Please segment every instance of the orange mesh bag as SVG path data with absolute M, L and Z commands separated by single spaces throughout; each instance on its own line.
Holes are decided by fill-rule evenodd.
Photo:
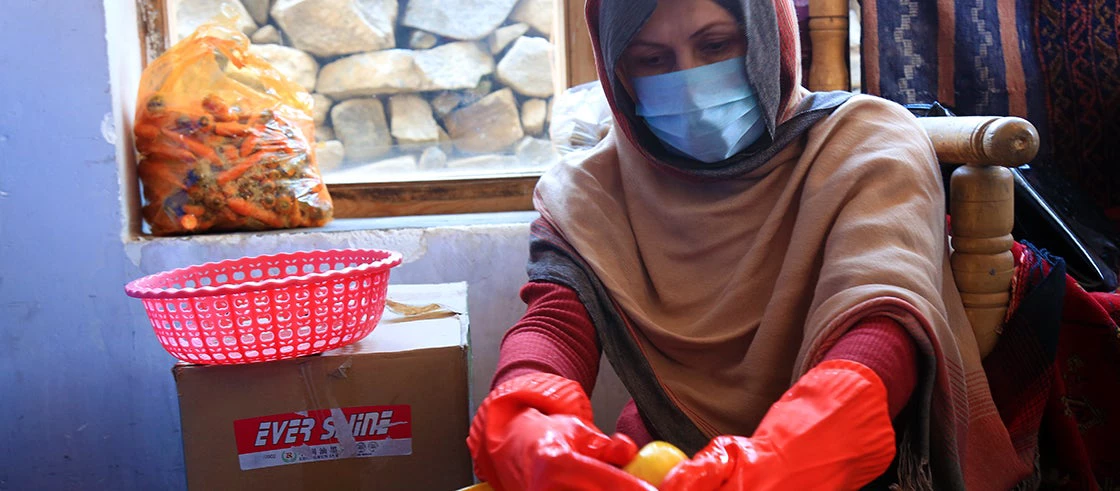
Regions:
M 311 96 L 298 85 L 287 79 L 262 59 L 248 53 L 249 39 L 231 26 L 217 23 L 205 25 L 155 60 L 142 74 L 134 131 L 145 204 L 142 212 L 154 235 L 170 235 L 215 231 L 271 229 L 325 225 L 332 218 L 332 203 L 313 154 L 314 127 Z

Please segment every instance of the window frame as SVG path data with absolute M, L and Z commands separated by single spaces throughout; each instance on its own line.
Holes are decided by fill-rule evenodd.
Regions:
M 532 210 L 532 194 L 541 172 L 508 175 L 390 182 L 375 182 L 326 185 L 334 203 L 334 217 L 339 218 L 363 218 L 416 215 L 522 211 Z M 554 77 L 557 94 L 568 88 L 597 78 L 590 39 L 585 26 L 583 0 L 555 0 L 554 26 L 552 40 L 554 48 Z M 170 47 L 169 14 L 166 0 L 136 0 L 142 69 Z

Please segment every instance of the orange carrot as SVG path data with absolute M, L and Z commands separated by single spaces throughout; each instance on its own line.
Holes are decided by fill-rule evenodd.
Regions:
M 239 215 L 235 214 L 231 209 L 227 208 L 222 208 L 219 214 L 221 219 L 225 220 L 228 224 L 233 225 L 239 223 Z
M 195 230 L 199 231 L 203 231 L 212 230 L 215 226 L 217 222 L 216 218 L 212 218 L 208 220 L 204 220 L 200 219 L 198 225 Z
M 193 138 L 185 136 L 181 136 L 181 141 L 193 154 L 199 158 L 207 159 L 216 164 L 221 162 L 220 158 L 213 148 Z
M 228 105 L 215 95 L 211 94 L 205 97 L 202 102 L 202 107 L 213 116 L 216 121 L 223 122 L 227 122 L 236 120 L 236 117 L 232 113 Z
M 152 124 L 140 123 L 134 127 L 134 132 L 137 137 L 143 139 L 152 140 L 158 137 L 160 133 L 160 128 Z
M 232 183 L 227 182 L 227 183 L 220 184 L 220 189 L 224 199 L 230 199 L 239 197 L 238 188 Z
M 224 145 L 221 147 L 223 156 L 227 164 L 232 163 L 237 161 L 240 157 L 239 151 L 236 146 L 231 144 L 232 145 Z
M 289 155 L 294 154 L 294 149 L 284 141 L 280 140 L 275 140 L 260 144 L 260 151 L 268 151 L 282 153 Z
M 143 165 L 138 168 L 138 173 L 143 180 L 149 181 L 148 186 L 155 184 L 152 180 L 159 181 L 163 184 L 169 185 L 182 190 L 187 190 L 187 186 L 184 183 L 181 176 L 174 174 L 167 166 L 157 164 L 153 165 Z
M 198 227 L 199 223 L 197 217 L 192 214 L 185 214 L 180 219 L 180 223 L 184 229 L 189 231 L 193 230 Z
M 257 165 L 266 154 L 263 152 L 258 152 L 243 160 L 232 168 L 219 174 L 217 181 L 220 184 L 225 184 L 240 177 L 255 165 Z
M 224 136 L 235 137 L 245 135 L 251 131 L 251 127 L 237 122 L 220 122 L 214 124 L 214 133 Z
M 285 225 L 283 219 L 274 213 L 253 204 L 241 198 L 230 198 L 227 202 L 230 209 L 243 216 L 255 219 L 267 225 L 279 228 Z
M 184 149 L 170 145 L 166 142 L 158 140 L 154 140 L 138 146 L 140 151 L 159 160 L 165 160 L 177 162 L 193 162 L 197 159 L 194 154 Z
M 258 138 L 256 134 L 251 134 L 246 137 L 242 144 L 240 148 L 240 157 L 248 157 L 254 150 L 258 142 Z
M 204 115 L 196 119 L 198 126 L 198 131 L 206 133 L 210 132 L 212 129 L 213 123 L 209 115 Z
M 200 216 L 204 215 L 206 211 L 205 207 L 197 205 L 191 205 L 187 204 L 182 206 L 184 212 L 194 215 Z

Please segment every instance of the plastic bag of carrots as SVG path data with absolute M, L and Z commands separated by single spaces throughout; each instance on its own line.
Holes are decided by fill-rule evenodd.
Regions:
M 332 218 L 332 203 L 315 160 L 312 98 L 301 87 L 285 78 L 265 61 L 248 53 L 249 41 L 238 29 L 219 22 L 205 25 L 155 60 L 142 73 L 134 131 L 144 198 L 143 214 L 154 235 L 170 235 L 216 231 L 272 229 L 323 225 Z

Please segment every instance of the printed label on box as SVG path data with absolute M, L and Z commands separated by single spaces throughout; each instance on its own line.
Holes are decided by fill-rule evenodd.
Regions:
M 412 451 L 411 408 L 407 405 L 323 409 L 281 414 L 234 421 L 234 428 L 241 469 L 247 470 L 325 460 L 411 455 Z

